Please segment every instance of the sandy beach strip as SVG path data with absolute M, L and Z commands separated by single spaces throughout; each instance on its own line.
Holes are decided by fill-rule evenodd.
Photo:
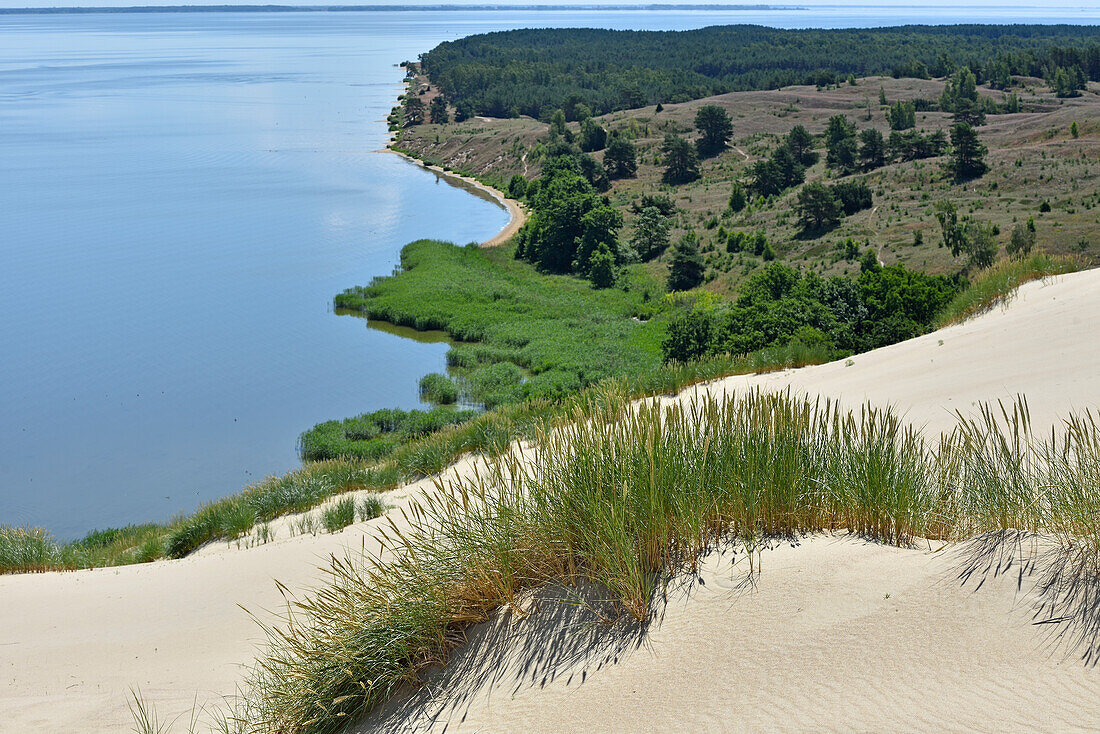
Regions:
M 492 247 L 502 245 L 513 237 L 527 220 L 528 214 L 524 206 L 519 202 L 510 198 L 503 192 L 496 188 L 483 183 L 471 177 L 448 171 L 438 166 L 428 164 L 414 157 L 391 148 L 385 149 L 425 169 L 483 192 L 489 195 L 509 213 L 509 222 L 503 229 L 491 238 L 480 243 L 482 247 Z

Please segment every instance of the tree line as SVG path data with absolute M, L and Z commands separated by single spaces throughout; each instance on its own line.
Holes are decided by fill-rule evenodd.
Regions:
M 1073 95 L 1087 80 L 1100 81 L 1100 26 L 1001 25 L 913 26 L 874 29 L 785 30 L 739 24 L 685 31 L 617 31 L 593 29 L 527 29 L 476 35 L 441 44 L 421 57 L 422 68 L 463 113 L 505 117 L 523 115 L 544 119 L 560 108 L 571 121 L 579 104 L 597 115 L 657 103 L 680 102 L 733 91 L 773 89 L 794 84 L 833 85 L 851 76 L 884 75 L 923 77 L 951 75 L 964 66 L 972 70 L 977 83 L 1004 89 L 1015 75 L 1047 77 L 1065 95 Z

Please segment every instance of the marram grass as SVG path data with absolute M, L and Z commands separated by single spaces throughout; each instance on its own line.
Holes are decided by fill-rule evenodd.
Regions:
M 239 732 L 337 732 L 363 716 L 427 666 L 445 661 L 449 650 L 462 642 L 464 629 L 513 604 L 522 591 L 549 583 L 596 582 L 623 614 L 646 623 L 663 586 L 717 544 L 733 542 L 751 552 L 766 537 L 845 530 L 886 543 L 904 544 L 918 538 L 951 541 L 1005 528 L 1048 531 L 1066 547 L 1100 556 L 1100 432 L 1091 414 L 1069 419 L 1063 432 L 1039 441 L 1031 433 L 1026 403 L 985 410 L 936 442 L 929 442 L 890 411 L 866 407 L 850 413 L 829 402 L 759 392 L 666 405 L 654 400 L 632 406 L 621 391 L 605 388 L 572 405 L 571 422 L 541 433 L 525 457 L 515 449 L 482 465 L 472 479 L 444 483 L 383 530 L 381 554 L 331 560 L 329 583 L 306 600 L 292 603 L 282 624 L 267 628 L 270 640 L 230 718 Z
M 999 260 L 991 266 L 977 273 L 971 280 L 967 288 L 958 294 L 936 317 L 935 326 L 941 328 L 970 319 L 1008 302 L 1022 283 L 1081 270 L 1084 263 L 1077 257 L 1036 253 L 1020 258 L 1010 258 Z

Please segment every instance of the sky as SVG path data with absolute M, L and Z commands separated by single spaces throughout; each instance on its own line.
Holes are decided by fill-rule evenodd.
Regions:
M 94 6 L 173 5 L 256 5 L 273 4 L 296 5 L 446 5 L 522 5 L 545 4 L 622 5 L 642 5 L 654 3 L 677 5 L 688 4 L 760 4 L 808 7 L 823 5 L 833 6 L 924 7 L 942 6 L 955 8 L 1030 7 L 1048 0 L 957 0 L 953 2 L 938 0 L 930 3 L 917 0 L 570 0 L 558 3 L 553 0 L 315 0 L 0 0 L 0 8 Z M 1096 10 L 1100 5 L 1100 0 L 1054 0 L 1054 4 L 1063 7 Z

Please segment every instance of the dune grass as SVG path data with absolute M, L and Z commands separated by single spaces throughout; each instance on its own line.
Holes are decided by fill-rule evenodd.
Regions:
M 1021 258 L 1006 258 L 975 274 L 967 287 L 961 292 L 936 316 L 936 329 L 965 321 L 1005 303 L 1012 297 L 1019 286 L 1030 281 L 1080 270 L 1083 266 L 1079 258 L 1068 256 L 1037 253 Z
M 323 526 L 327 532 L 334 533 L 339 531 L 355 522 L 356 516 L 356 505 L 353 497 L 343 497 L 323 510 L 321 520 Z
M 369 496 L 362 499 L 356 506 L 356 513 L 359 521 L 361 522 L 377 518 L 385 512 L 386 506 L 382 499 L 376 496 Z
M 243 492 L 205 505 L 189 517 L 176 522 L 167 536 L 165 554 L 173 559 L 183 557 L 207 542 L 218 539 L 235 539 L 248 534 L 256 524 L 270 521 L 282 515 L 309 510 L 333 495 L 356 490 L 390 488 L 400 483 L 402 476 L 394 465 L 386 463 L 371 466 L 352 461 L 331 460 L 312 463 L 280 477 L 273 477 L 246 488 Z
M 0 525 L 0 573 L 36 572 L 139 563 L 163 557 L 166 532 L 165 527 L 154 524 L 145 524 L 104 531 L 94 531 L 82 538 L 68 543 L 59 543 L 44 529 Z
M 1026 403 L 985 409 L 936 442 L 929 442 L 890 411 L 867 407 L 850 413 L 827 401 L 758 392 L 664 406 L 652 400 L 632 407 L 623 391 L 608 387 L 574 403 L 569 422 L 539 434 L 529 462 L 512 452 L 488 463 L 471 479 L 442 483 L 407 513 L 407 523 L 384 526 L 381 555 L 331 560 L 330 583 L 311 596 L 290 606 L 283 624 L 268 628 L 269 644 L 232 716 L 239 732 L 336 732 L 365 715 L 426 667 L 444 661 L 464 629 L 515 603 L 522 591 L 550 583 L 596 582 L 623 614 L 646 623 L 663 587 L 719 543 L 734 543 L 750 554 L 767 537 L 847 530 L 881 542 L 904 544 L 917 538 L 957 540 L 988 531 L 1011 529 L 1051 532 L 1066 548 L 1100 556 L 1100 501 L 1094 493 L 1100 473 L 1100 430 L 1091 414 L 1070 419 L 1063 434 L 1039 441 L 1031 433 Z

